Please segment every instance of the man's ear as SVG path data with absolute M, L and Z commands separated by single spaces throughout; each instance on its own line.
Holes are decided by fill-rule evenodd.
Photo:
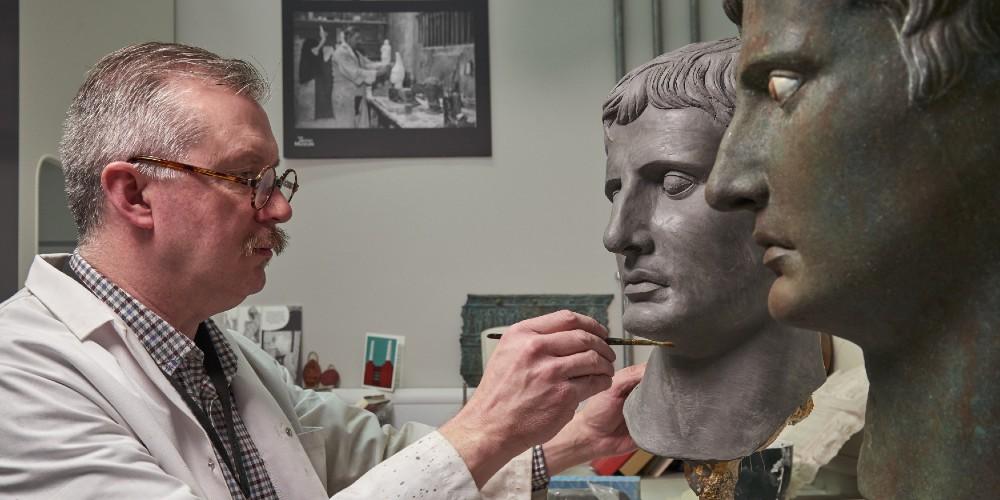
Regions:
M 105 196 L 106 201 L 115 212 L 123 219 L 134 226 L 143 229 L 153 229 L 153 224 L 152 208 L 146 198 L 144 191 L 149 184 L 149 178 L 137 171 L 134 164 L 119 161 L 108 164 L 101 173 L 101 183 Z

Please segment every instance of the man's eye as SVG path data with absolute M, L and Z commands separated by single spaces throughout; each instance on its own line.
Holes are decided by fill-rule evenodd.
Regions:
M 773 70 L 768 77 L 768 88 L 771 98 L 780 105 L 782 105 L 797 92 L 801 85 L 802 80 L 800 75 L 789 71 L 781 70 Z
M 677 172 L 668 172 L 663 179 L 663 190 L 670 198 L 683 198 L 696 184 L 695 180 L 691 177 L 685 174 Z

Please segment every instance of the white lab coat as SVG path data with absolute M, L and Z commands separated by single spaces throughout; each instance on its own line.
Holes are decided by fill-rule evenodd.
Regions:
M 366 95 L 366 88 L 374 84 L 377 74 L 376 65 L 365 57 L 357 53 L 349 46 L 345 44 L 340 44 L 333 50 L 333 91 L 332 89 L 335 123 L 332 128 L 365 128 L 369 127 Z M 360 98 L 358 102 L 358 116 L 355 115 L 355 98 Z
M 68 255 L 36 256 L 23 289 L 0 305 L 0 497 L 21 499 L 227 499 L 231 497 L 207 435 L 139 341 L 118 316 L 81 285 L 59 270 Z M 290 382 L 288 372 L 257 347 L 237 334 L 226 333 L 238 359 L 238 370 L 232 384 L 239 411 L 267 467 L 279 497 L 290 500 L 327 498 L 332 493 L 336 499 L 403 498 L 480 498 L 473 479 L 456 451 L 440 434 L 425 426 L 381 427 L 372 414 L 343 403 L 334 395 L 301 389 Z M 516 458 L 491 480 L 486 489 L 497 492 L 489 498 L 527 498 L 530 494 L 530 452 Z

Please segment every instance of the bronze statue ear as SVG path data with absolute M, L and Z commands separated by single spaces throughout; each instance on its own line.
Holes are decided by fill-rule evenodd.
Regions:
M 820 336 L 822 357 L 825 370 L 828 377 L 832 373 L 833 369 L 834 355 L 832 339 L 832 335 L 825 333 L 821 333 Z

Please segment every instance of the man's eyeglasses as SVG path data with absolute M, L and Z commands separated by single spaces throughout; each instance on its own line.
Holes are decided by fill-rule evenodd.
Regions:
M 259 210 L 266 206 L 274 191 L 277 186 L 285 198 L 290 203 L 299 186 L 296 172 L 292 169 L 286 169 L 279 178 L 273 166 L 267 166 L 254 178 L 248 178 L 222 173 L 217 171 L 151 156 L 139 155 L 129 159 L 129 163 L 146 162 L 172 169 L 191 172 L 225 180 L 252 187 L 251 204 L 254 209 Z

